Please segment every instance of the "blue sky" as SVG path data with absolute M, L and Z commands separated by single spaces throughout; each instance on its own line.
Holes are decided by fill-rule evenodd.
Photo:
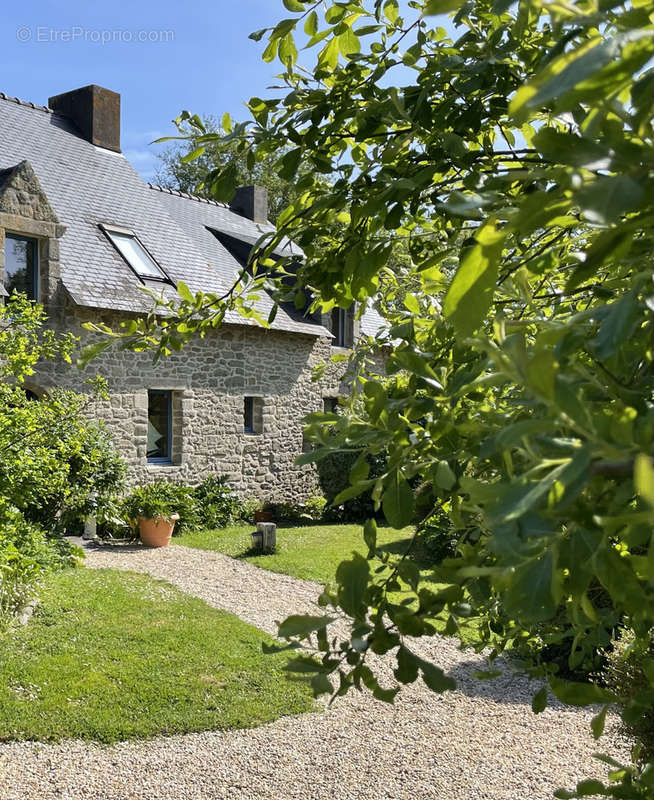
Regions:
M 265 42 L 255 43 L 247 38 L 249 33 L 287 16 L 280 0 L 196 0 L 192 3 L 181 3 L 176 0 L 140 0 L 129 5 L 121 0 L 99 4 L 85 0 L 26 0 L 4 4 L 0 32 L 0 91 L 44 106 L 49 96 L 95 82 L 122 95 L 122 150 L 144 177 L 150 179 L 156 166 L 155 154 L 163 145 L 149 145 L 154 138 L 175 132 L 171 121 L 183 108 L 202 115 L 229 112 L 234 118 L 245 118 L 244 101 L 272 83 L 280 65 L 266 64 L 259 57 Z M 138 41 L 139 36 L 154 39 L 146 42 Z

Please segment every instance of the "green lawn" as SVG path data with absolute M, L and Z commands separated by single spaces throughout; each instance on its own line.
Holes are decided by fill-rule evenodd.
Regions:
M 110 742 L 127 738 L 216 729 L 252 727 L 285 715 L 305 712 L 315 707 L 307 685 L 289 681 L 282 669 L 286 660 L 283 655 L 263 655 L 260 645 L 272 639 L 228 613 L 217 610 L 163 582 L 145 576 L 111 570 L 93 570 L 81 568 L 49 576 L 41 596 L 42 604 L 29 624 L 0 634 L 0 739 L 56 740 L 73 737 Z
M 270 554 L 258 555 L 251 551 L 250 533 L 255 529 L 253 525 L 186 534 L 173 539 L 173 543 L 201 549 L 218 551 L 236 558 L 240 558 L 265 569 L 323 583 L 333 579 L 338 564 L 351 556 L 354 550 L 366 555 L 368 547 L 364 544 L 361 525 L 320 525 L 277 529 L 277 552 Z M 400 531 L 390 528 L 378 528 L 378 545 L 390 552 L 404 553 L 413 532 L 412 528 L 406 528 Z

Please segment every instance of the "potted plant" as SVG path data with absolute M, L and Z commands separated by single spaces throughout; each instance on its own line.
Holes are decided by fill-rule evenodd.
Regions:
M 171 505 L 169 486 L 165 481 L 159 481 L 152 484 L 135 489 L 125 501 L 125 511 L 132 527 L 136 528 L 137 523 L 141 541 L 144 545 L 152 547 L 160 547 L 169 545 L 173 533 L 175 522 L 180 518 Z

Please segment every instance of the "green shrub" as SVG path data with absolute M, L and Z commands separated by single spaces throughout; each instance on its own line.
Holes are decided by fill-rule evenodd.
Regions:
M 5 499 L 0 498 L 0 625 L 4 625 L 21 605 L 25 603 L 34 593 L 35 587 L 42 575 L 49 571 L 71 565 L 74 561 L 75 549 L 67 540 L 56 537 L 49 537 L 47 533 L 36 525 L 28 522 L 18 510 L 10 506 Z
M 337 506 L 333 506 L 334 499 L 343 491 L 350 486 L 349 476 L 351 470 L 359 455 L 358 451 L 341 451 L 333 453 L 317 462 L 316 466 L 318 471 L 320 487 L 328 505 L 324 515 L 325 519 L 336 522 L 360 522 L 380 514 L 374 510 L 371 489 Z M 368 457 L 370 467 L 369 478 L 378 477 L 384 473 L 386 464 L 386 453 Z
M 320 521 L 323 517 L 328 500 L 321 496 L 313 496 L 304 503 L 294 503 L 286 502 L 272 503 L 270 502 L 265 504 L 265 509 L 271 511 L 276 522 L 300 524 L 305 524 Z
M 194 494 L 198 507 L 202 528 L 223 528 L 245 518 L 245 506 L 239 500 L 227 482 L 227 476 L 210 475 L 194 489 Z
M 61 336 L 42 327 L 46 318 L 42 307 L 20 296 L 13 296 L 6 304 L 0 305 L 0 483 L 0 618 L 5 619 L 33 592 L 40 576 L 45 572 L 71 563 L 73 548 L 57 535 L 91 510 L 96 503 L 119 488 L 124 470 L 121 460 L 105 432 L 87 419 L 88 406 L 105 393 L 103 382 L 96 379 L 86 395 L 59 390 L 44 395 L 39 401 L 29 400 L 23 387 L 39 363 L 55 360 L 70 362 L 76 339 L 70 335 Z
M 654 699 L 651 692 L 651 676 L 654 669 L 654 632 L 650 631 L 645 637 L 636 638 L 632 630 L 626 628 L 621 630 L 606 653 L 606 663 L 599 677 L 619 698 L 623 709 L 622 720 L 625 733 L 634 738 L 641 747 L 640 758 L 644 761 L 654 760 Z
M 263 505 L 261 501 L 255 498 L 249 498 L 241 502 L 241 508 L 239 516 L 240 520 L 246 523 L 253 523 L 255 512 L 262 509 Z
M 305 512 L 310 518 L 312 520 L 316 522 L 322 520 L 326 510 L 327 502 L 326 498 L 320 495 L 314 495 L 308 499 L 304 505 Z
M 422 522 L 417 531 L 417 540 L 422 549 L 435 564 L 440 564 L 445 558 L 453 558 L 456 554 L 458 539 L 454 532 L 448 516 L 440 510 Z

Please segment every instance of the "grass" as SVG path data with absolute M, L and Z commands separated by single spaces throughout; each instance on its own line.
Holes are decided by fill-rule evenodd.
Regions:
M 286 662 L 284 655 L 263 655 L 261 645 L 272 640 L 256 628 L 150 577 L 117 571 L 76 569 L 49 576 L 41 596 L 42 604 L 28 626 L 0 634 L 0 739 L 58 740 L 70 737 L 109 742 L 130 738 L 215 729 L 243 728 L 259 725 L 284 715 L 305 712 L 315 707 L 307 685 L 290 681 L 282 668 Z
M 353 550 L 366 555 L 368 547 L 364 544 L 361 525 L 319 525 L 277 529 L 277 551 L 270 554 L 258 554 L 251 550 L 250 534 L 254 525 L 229 527 L 225 529 L 184 534 L 174 538 L 173 543 L 201 549 L 218 551 L 232 557 L 242 559 L 268 570 L 322 583 L 332 580 L 339 563 L 343 560 L 351 557 Z M 411 527 L 400 531 L 390 528 L 378 528 L 378 545 L 389 552 L 400 553 L 405 551 L 413 531 Z

